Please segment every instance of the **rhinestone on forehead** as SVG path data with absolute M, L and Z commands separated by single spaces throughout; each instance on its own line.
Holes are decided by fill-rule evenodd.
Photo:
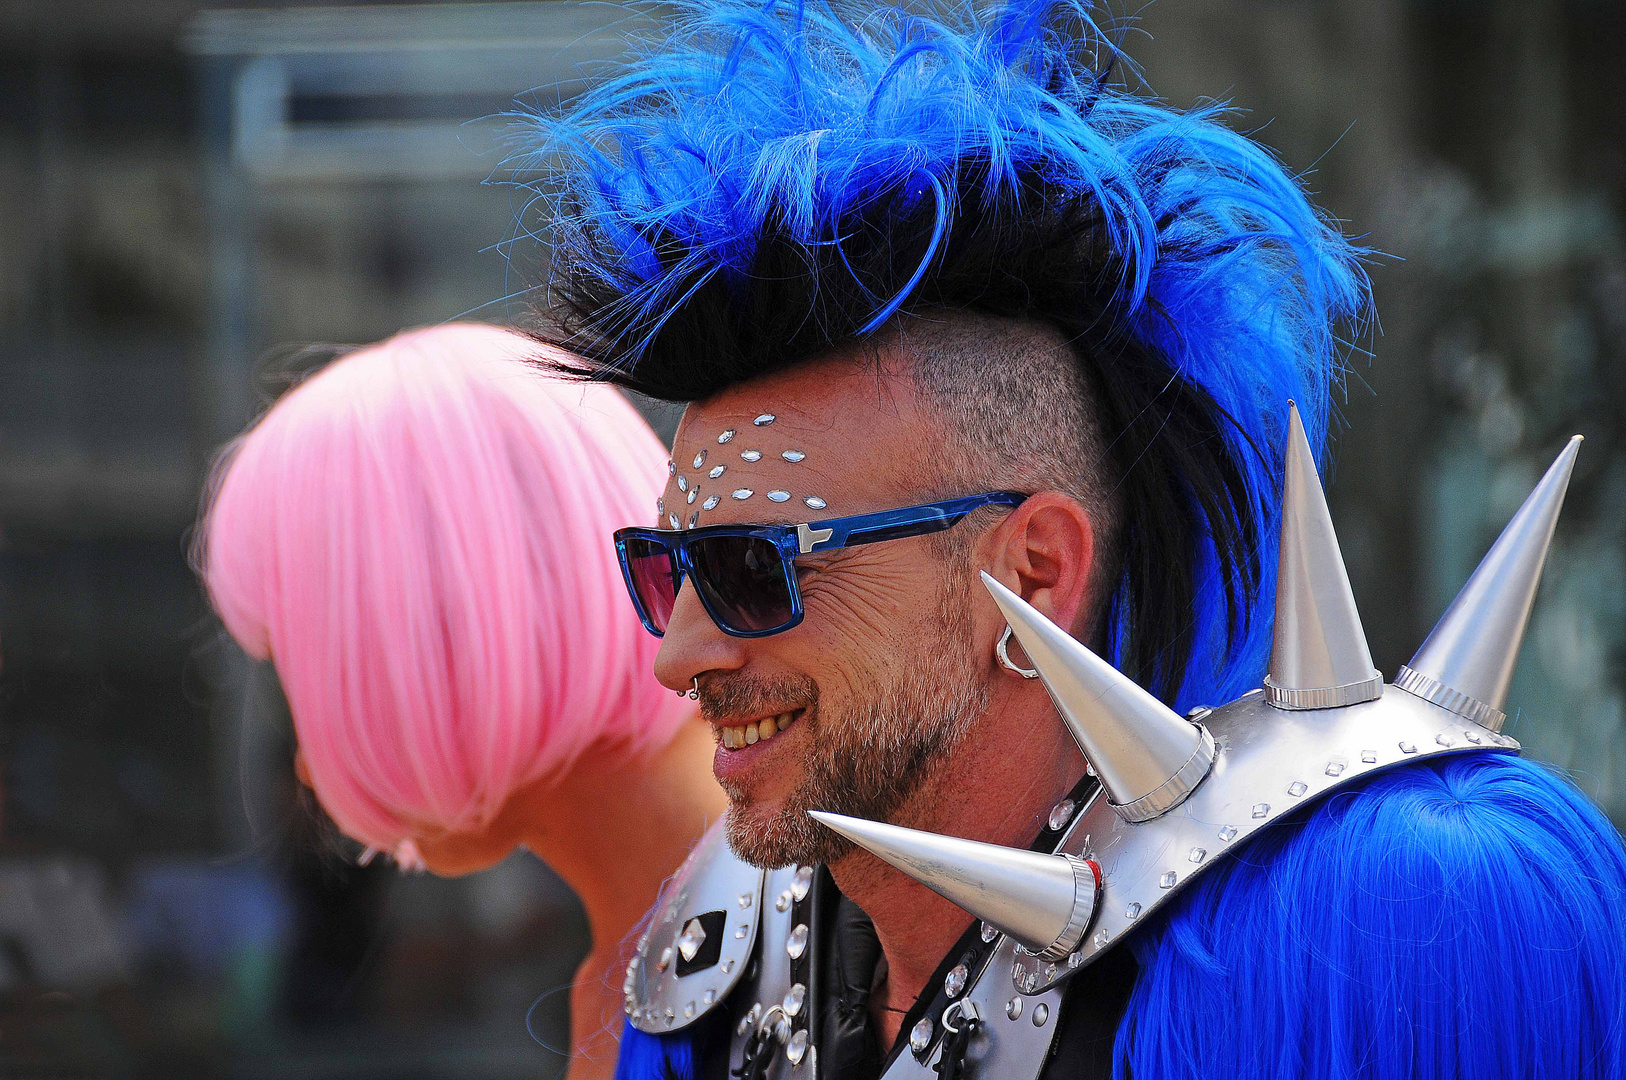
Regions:
M 676 483 L 679 491 L 685 493 L 688 489 L 688 482 L 686 477 L 682 475 L 678 475 Z
M 658 497 L 656 502 L 657 512 L 657 516 L 664 514 L 665 510 L 664 503 L 664 499 Z
M 698 494 L 698 487 L 691 487 L 688 492 L 686 501 L 690 504 L 694 503 Z
M 688 523 L 689 528 L 695 528 L 699 519 L 699 512 L 697 511 L 691 513 Z
M 773 423 L 776 419 L 775 415 L 771 413 L 765 413 L 757 416 L 753 421 L 753 425 L 759 427 L 766 426 Z
M 790 497 L 790 493 L 786 491 L 778 489 L 767 491 L 766 497 L 771 501 L 775 503 L 782 503 L 788 501 Z
M 762 456 L 761 451 L 752 449 L 742 451 L 740 455 L 742 459 L 747 462 L 755 462 L 760 460 Z
M 720 434 L 717 440 L 718 444 L 725 444 L 730 441 L 735 437 L 736 433 L 735 429 L 727 429 Z
M 681 527 L 680 522 L 676 515 L 672 514 L 668 514 L 668 521 L 671 529 L 677 529 Z
M 806 506 L 812 509 L 819 510 L 825 509 L 827 505 L 826 501 L 822 498 L 818 496 L 806 496 L 803 500 Z
M 737 500 L 744 500 L 750 498 L 754 493 L 753 489 L 745 488 L 740 488 L 732 492 L 732 497 Z
M 804 460 L 806 456 L 804 452 L 796 449 L 787 449 L 780 454 L 781 458 L 786 461 L 792 463 L 798 463 Z
M 713 479 L 719 478 L 726 471 L 726 465 L 722 464 L 718 464 L 711 469 L 708 475 Z
M 693 467 L 697 469 L 702 467 L 706 457 L 706 452 L 703 448 L 695 456 L 693 460 Z
M 720 502 L 720 496 L 715 495 L 708 496 L 702 504 L 702 509 L 709 511 L 715 509 Z
M 675 475 L 677 471 L 676 466 L 674 461 L 670 460 L 668 462 L 669 475 Z

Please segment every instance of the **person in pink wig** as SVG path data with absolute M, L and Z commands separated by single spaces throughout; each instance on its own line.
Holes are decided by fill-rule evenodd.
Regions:
M 625 599 L 610 533 L 618 527 L 650 519 L 667 476 L 667 454 L 647 424 L 613 388 L 547 378 L 533 362 L 545 346 L 488 325 L 454 324 L 404 333 L 342 357 L 289 392 L 221 455 L 202 522 L 198 563 L 210 597 L 231 636 L 253 657 L 272 661 L 288 701 L 298 742 L 296 769 L 340 830 L 368 848 L 393 853 L 401 865 L 453 876 L 489 867 L 523 846 L 544 860 L 577 892 L 586 910 L 594 944 L 572 987 L 572 1080 L 611 1075 L 621 1010 L 620 975 L 631 949 L 629 937 L 667 878 L 726 803 L 710 772 L 715 743 L 689 702 L 658 685 L 651 670 L 658 641 L 645 633 Z

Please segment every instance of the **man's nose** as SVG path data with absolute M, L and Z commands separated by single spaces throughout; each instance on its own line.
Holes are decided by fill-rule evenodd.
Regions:
M 736 670 L 744 666 L 746 640 L 723 634 L 706 612 L 689 580 L 685 578 L 677 594 L 667 628 L 655 660 L 654 670 L 658 681 L 675 692 L 691 689 L 695 679 L 706 672 Z

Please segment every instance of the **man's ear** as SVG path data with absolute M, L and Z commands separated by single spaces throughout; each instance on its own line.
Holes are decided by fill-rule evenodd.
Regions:
M 1096 552 L 1095 530 L 1090 515 L 1077 500 L 1060 492 L 1046 491 L 1030 496 L 989 535 L 990 550 L 986 552 L 987 571 L 1047 617 L 1076 636 L 1086 633 L 1094 613 L 1090 591 Z

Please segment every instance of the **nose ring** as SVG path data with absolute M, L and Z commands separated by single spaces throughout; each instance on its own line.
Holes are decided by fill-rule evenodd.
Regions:
M 698 700 L 699 696 L 698 685 L 698 675 L 693 680 L 693 688 L 687 692 L 687 696 L 692 700 Z

